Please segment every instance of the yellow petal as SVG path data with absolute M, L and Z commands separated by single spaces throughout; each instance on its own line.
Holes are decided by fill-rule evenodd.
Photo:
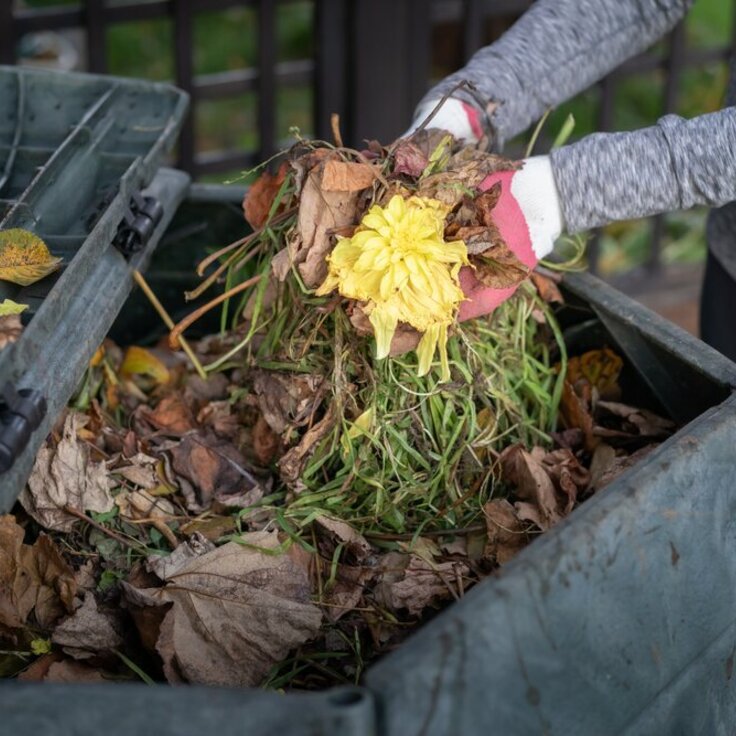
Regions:
M 427 374 L 431 367 L 432 361 L 437 344 L 439 335 L 438 325 L 431 325 L 425 332 L 416 350 L 418 358 L 418 376 L 423 376 Z
M 377 358 L 382 359 L 388 356 L 390 352 L 391 342 L 398 323 L 397 315 L 391 310 L 386 308 L 385 305 L 378 305 L 370 312 L 369 319 L 373 327 L 376 338 L 377 348 Z

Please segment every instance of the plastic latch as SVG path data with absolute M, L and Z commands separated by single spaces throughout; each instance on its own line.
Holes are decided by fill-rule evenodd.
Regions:
M 129 207 L 120 224 L 113 243 L 125 256 L 129 256 L 143 249 L 149 240 L 163 215 L 163 206 L 156 198 L 136 192 L 132 195 Z
M 47 411 L 46 400 L 40 392 L 32 389 L 16 389 L 10 382 L 6 382 L 0 393 L 2 401 L 0 405 L 0 474 L 7 472 L 26 447 L 32 434 L 39 426 Z

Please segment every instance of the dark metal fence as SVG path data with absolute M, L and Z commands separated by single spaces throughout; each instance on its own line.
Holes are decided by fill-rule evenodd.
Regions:
M 330 113 L 339 112 L 345 140 L 356 143 L 365 138 L 392 139 L 408 125 L 414 106 L 434 76 L 460 66 L 477 49 L 493 40 L 532 4 L 532 0 L 311 0 L 314 10 L 314 58 L 283 62 L 277 57 L 276 20 L 280 7 L 296 0 L 89 0 L 69 5 L 35 8 L 0 0 L 0 63 L 15 63 L 17 39 L 36 30 L 84 29 L 89 71 L 107 72 L 107 33 L 112 25 L 168 17 L 173 23 L 174 82 L 192 95 L 193 109 L 205 101 L 231 99 L 252 91 L 257 95 L 258 150 L 227 151 L 207 154 L 197 153 L 194 109 L 189 115 L 180 140 L 178 165 L 196 176 L 244 168 L 271 155 L 276 148 L 277 91 L 289 87 L 306 87 L 314 91 L 313 134 L 328 137 Z M 726 60 L 730 47 L 688 50 L 684 26 L 680 26 L 656 49 L 629 61 L 598 85 L 597 128 L 608 131 L 613 125 L 617 90 L 624 80 L 643 73 L 661 72 L 661 113 L 678 110 L 681 77 L 690 69 Z M 245 6 L 257 10 L 258 66 L 231 70 L 217 74 L 194 75 L 193 30 L 198 13 L 224 10 Z M 663 220 L 654 219 L 650 268 L 658 267 Z

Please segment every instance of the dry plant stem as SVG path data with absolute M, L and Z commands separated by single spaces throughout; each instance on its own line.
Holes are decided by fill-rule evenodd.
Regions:
M 133 270 L 133 278 L 152 304 L 168 329 L 172 330 L 175 326 L 173 321 L 151 289 L 145 279 L 139 271 Z M 206 380 L 207 376 L 200 362 L 189 344 L 182 337 L 180 341 L 183 350 L 189 358 L 198 374 L 201 378 Z
M 332 113 L 331 118 L 331 127 L 332 133 L 335 143 L 338 148 L 344 147 L 344 145 L 340 130 L 340 117 L 338 113 Z
M 235 295 L 249 288 L 260 281 L 262 273 L 247 280 L 236 286 L 199 308 L 175 325 L 171 323 L 169 338 L 169 344 L 172 349 L 178 349 L 180 343 L 183 348 L 186 344 L 182 335 L 185 330 L 205 314 L 223 302 Z
M 485 525 L 478 524 L 467 527 L 454 529 L 436 530 L 426 530 L 421 532 L 421 536 L 426 537 L 437 537 L 462 536 L 484 531 L 487 529 Z M 412 533 L 398 533 L 396 534 L 371 532 L 367 531 L 362 534 L 367 538 L 382 541 L 410 541 L 415 538 L 416 534 Z
M 113 539 L 119 543 L 132 549 L 139 549 L 143 546 L 126 539 L 115 532 L 98 523 L 82 512 L 70 506 L 67 505 L 62 508 L 65 512 L 85 522 L 97 530 Z

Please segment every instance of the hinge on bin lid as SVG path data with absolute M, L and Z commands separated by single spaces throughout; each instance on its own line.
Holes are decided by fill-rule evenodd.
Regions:
M 119 226 L 113 243 L 124 255 L 129 256 L 141 250 L 146 245 L 163 215 L 163 208 L 161 204 L 156 198 L 136 192 L 132 195 L 129 208 Z
M 28 444 L 33 431 L 37 429 L 46 413 L 47 407 L 45 399 L 41 393 L 32 389 L 23 389 L 17 390 L 10 382 L 6 382 L 0 393 L 1 402 L 0 407 L 0 474 L 9 470 Z

